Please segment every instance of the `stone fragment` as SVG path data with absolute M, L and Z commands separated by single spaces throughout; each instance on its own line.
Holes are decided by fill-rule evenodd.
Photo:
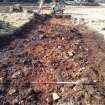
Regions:
M 14 105 L 18 105 L 19 103 L 18 99 L 17 98 L 13 100 L 12 103 Z
M 71 58 L 73 56 L 73 52 L 69 51 L 68 50 L 68 54 Z
M 0 78 L 0 84 L 4 83 L 3 82 L 3 78 L 1 76 Z
M 16 89 L 12 88 L 11 88 L 8 93 L 10 95 L 14 94 L 16 91 Z
M 12 76 L 13 79 L 14 77 L 14 79 L 18 77 L 20 77 L 18 76 L 22 73 L 19 71 L 15 72 Z
M 52 94 L 53 101 L 56 101 L 61 97 L 56 93 L 55 92 L 53 93 Z
M 46 99 L 46 102 L 49 104 L 51 104 L 53 101 L 52 97 L 50 96 L 49 95 Z

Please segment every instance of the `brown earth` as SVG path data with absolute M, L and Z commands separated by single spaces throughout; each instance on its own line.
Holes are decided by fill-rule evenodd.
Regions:
M 2 46 L 0 50 L 0 105 L 105 105 L 105 68 L 104 61 L 105 63 L 104 54 L 104 48 L 102 40 L 95 37 L 95 33 L 91 31 L 85 26 L 75 26 L 66 24 L 67 20 L 69 23 L 69 20 L 63 18 L 59 19 L 53 18 L 36 26 L 36 23 L 33 23 L 30 27 L 32 28 L 29 33 L 25 33 L 25 37 L 23 37 L 13 40 L 10 44 L 6 46 Z M 51 81 L 49 82 L 58 81 L 73 81 L 79 82 L 76 84 L 62 85 L 52 84 L 32 84 L 36 81 Z M 61 98 L 56 101 L 52 100 L 52 95 L 55 91 Z M 63 21 L 63 26 L 62 24 Z

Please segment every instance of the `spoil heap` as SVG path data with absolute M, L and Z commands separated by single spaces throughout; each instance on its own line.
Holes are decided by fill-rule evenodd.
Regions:
M 96 41 L 93 37 L 93 33 L 86 30 L 86 27 L 79 26 L 73 27 L 75 26 L 62 25 L 62 19 L 55 19 L 53 24 L 52 19 L 36 26 L 35 22 L 31 27 L 32 28 L 29 33 L 25 33 L 25 37 L 21 37 L 12 41 L 9 45 L 5 46 L 0 49 L 0 105 L 105 105 L 105 83 L 104 85 L 105 80 L 104 57 L 104 52 Z M 32 84 L 36 81 L 48 81 L 52 82 L 61 81 L 75 81 L 76 84 L 63 85 L 51 84 Z M 56 20 L 56 25 L 55 23 Z

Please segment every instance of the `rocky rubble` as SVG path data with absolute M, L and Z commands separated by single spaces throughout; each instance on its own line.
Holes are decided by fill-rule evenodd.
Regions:
M 56 24 L 50 21 L 54 18 L 50 19 L 51 20 L 41 22 L 36 27 L 36 23 L 32 23 L 31 30 L 27 33 L 24 32 L 20 35 L 24 37 L 16 38 L 7 45 L 0 48 L 0 101 L 0 105 L 105 105 L 105 74 L 104 59 L 102 60 L 104 54 L 104 50 L 102 50 L 99 44 L 95 41 L 94 37 L 94 33 L 88 31 L 88 29 L 84 26 L 70 26 L 62 25 L 62 19 L 54 19 L 56 20 Z M 68 84 L 63 85 L 51 84 L 34 84 L 35 81 L 49 82 L 64 81 L 70 81 L 76 84 Z M 43 18 L 37 16 L 38 21 Z M 101 61 L 101 66 L 99 65 Z

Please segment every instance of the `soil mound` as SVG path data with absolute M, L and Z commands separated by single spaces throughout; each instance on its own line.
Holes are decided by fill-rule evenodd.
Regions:
M 33 21 L 30 32 L 24 34 L 26 37 L 21 38 L 17 38 L 9 43 L 9 44 L 5 46 L 0 49 L 0 105 L 105 105 L 105 68 L 104 61 L 105 63 L 104 55 L 104 51 L 97 42 L 94 38 L 94 33 L 90 32 L 87 27 L 79 26 L 75 26 L 62 25 L 62 21 L 64 21 L 64 19 L 55 19 L 54 22 L 50 19 L 50 20 L 37 25 Z M 76 82 L 73 84 L 65 84 L 61 85 L 53 84 L 37 84 L 31 83 L 36 81 L 47 82 L 65 81 Z M 54 100 L 53 93 L 59 96 L 59 100 Z M 57 21 L 55 25 L 55 20 Z M 21 33 L 22 34 L 25 32 Z

